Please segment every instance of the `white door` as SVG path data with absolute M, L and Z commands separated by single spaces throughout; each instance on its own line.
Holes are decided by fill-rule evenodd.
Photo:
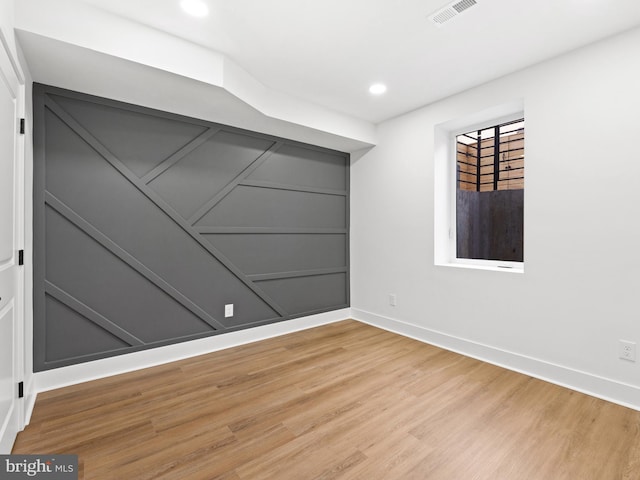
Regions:
M 21 369 L 22 363 L 22 313 L 20 283 L 22 277 L 18 263 L 18 245 L 21 240 L 18 225 L 22 223 L 18 215 L 21 173 L 18 160 L 23 155 L 19 131 L 19 116 L 21 112 L 23 89 L 14 70 L 4 42 L 0 42 L 0 455 L 9 453 L 21 424 L 22 402 L 18 400 L 18 382 L 22 375 Z

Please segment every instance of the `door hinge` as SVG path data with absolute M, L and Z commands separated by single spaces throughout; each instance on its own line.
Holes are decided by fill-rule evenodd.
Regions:
M 25 118 L 21 118 L 20 120 L 19 129 L 19 133 L 21 134 L 25 134 Z
M 24 396 L 24 381 L 23 383 L 22 381 L 18 383 L 18 398 L 23 398 Z
M 24 250 L 19 250 L 18 253 L 18 265 L 20 266 L 24 265 Z

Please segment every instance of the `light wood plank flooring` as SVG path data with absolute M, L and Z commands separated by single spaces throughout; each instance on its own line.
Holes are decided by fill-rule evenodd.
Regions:
M 356 322 L 345 321 L 179 362 L 39 394 L 30 426 L 19 436 L 13 453 L 78 453 L 84 479 L 211 479 L 327 480 L 331 479 L 478 480 L 570 479 L 575 480 L 640 479 L 640 412 L 628 409 Z

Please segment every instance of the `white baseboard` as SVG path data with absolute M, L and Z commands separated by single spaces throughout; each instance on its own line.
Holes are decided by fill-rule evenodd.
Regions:
M 467 356 L 533 377 L 595 397 L 630 408 L 640 411 L 640 388 L 586 372 L 555 364 L 513 352 L 507 351 L 401 321 L 361 310 L 351 308 L 351 314 L 353 319 L 408 337 Z
M 348 308 L 309 316 L 205 338 L 98 360 L 36 373 L 34 373 L 36 394 L 41 392 L 159 365 L 221 350 L 331 323 L 350 318 L 351 309 Z M 28 411 L 27 423 L 32 410 Z
M 23 425 L 25 426 L 29 424 L 33 410 L 34 409 L 37 396 L 37 393 L 35 385 L 35 379 L 33 374 L 28 381 L 25 386 L 25 394 L 23 410 Z

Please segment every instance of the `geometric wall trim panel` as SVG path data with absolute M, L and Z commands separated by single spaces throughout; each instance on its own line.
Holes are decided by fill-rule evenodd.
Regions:
M 349 154 L 44 85 L 34 84 L 34 369 L 40 371 L 262 325 L 349 306 Z M 234 304 L 234 316 L 224 317 L 225 304 Z

